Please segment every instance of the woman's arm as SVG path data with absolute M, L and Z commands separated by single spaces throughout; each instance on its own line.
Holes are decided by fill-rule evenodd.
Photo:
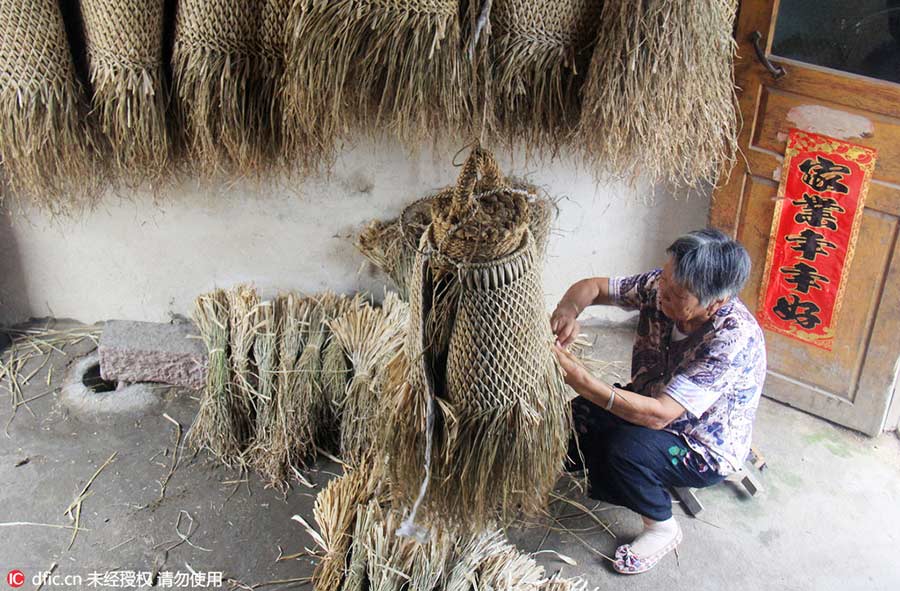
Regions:
M 551 328 L 561 346 L 567 346 L 576 338 L 580 329 L 576 319 L 585 308 L 591 305 L 602 305 L 609 304 L 609 279 L 605 277 L 599 277 L 580 280 L 571 286 L 564 295 L 557 306 L 551 317 Z
M 613 414 L 631 423 L 657 430 L 663 429 L 685 412 L 684 407 L 668 395 L 664 394 L 654 398 L 642 395 L 619 388 L 615 388 L 615 397 L 609 411 Z M 613 388 L 595 377 L 582 366 L 571 353 L 560 347 L 556 347 L 556 354 L 566 374 L 566 381 L 579 395 L 600 407 L 605 409 L 613 396 Z

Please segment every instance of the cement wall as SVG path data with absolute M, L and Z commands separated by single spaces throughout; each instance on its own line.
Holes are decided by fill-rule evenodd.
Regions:
M 407 203 L 453 181 L 458 170 L 450 165 L 455 148 L 410 155 L 396 144 L 364 142 L 344 152 L 330 177 L 301 183 L 243 182 L 217 187 L 189 181 L 161 194 L 156 205 L 150 193 L 105 196 L 98 209 L 80 219 L 51 222 L 38 212 L 2 217 L 0 223 L 0 323 L 7 324 L 35 316 L 71 317 L 88 323 L 111 318 L 162 321 L 171 313 L 189 314 L 194 297 L 211 288 L 251 280 L 267 294 L 280 289 L 357 291 L 382 289 L 382 279 L 367 269 L 352 244 L 353 235 L 368 219 L 395 217 Z M 560 218 L 550 246 L 545 278 L 548 307 L 552 307 L 571 282 L 591 274 L 621 274 L 641 271 L 664 262 L 664 247 L 682 232 L 706 225 L 710 194 L 673 197 L 646 185 L 630 187 L 620 183 L 596 183 L 589 171 L 579 170 L 571 157 L 539 164 L 514 163 L 510 154 L 499 154 L 504 170 L 546 187 L 562 199 Z M 595 315 L 603 320 L 623 320 L 622 312 L 598 310 Z

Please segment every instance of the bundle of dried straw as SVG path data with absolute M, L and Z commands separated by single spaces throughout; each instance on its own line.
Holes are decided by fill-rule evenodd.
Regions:
M 4 177 L 12 195 L 23 202 L 32 202 L 54 215 L 73 213 L 90 205 L 102 177 L 91 136 L 92 130 L 86 126 L 87 107 L 82 87 L 77 79 L 60 8 L 55 0 L 0 0 L 0 157 Z
M 640 2 L 607 0 L 603 4 L 597 43 L 584 88 L 582 112 L 578 141 L 590 163 L 627 177 L 643 176 L 652 181 L 667 181 L 692 187 L 704 181 L 714 181 L 733 166 L 736 150 L 737 119 L 734 100 L 733 59 L 736 45 L 731 33 L 737 5 L 736 0 L 647 0 Z
M 288 25 L 290 43 L 287 56 L 287 92 L 290 124 L 302 134 L 310 134 L 321 152 L 330 154 L 340 137 L 354 126 L 373 133 L 388 129 L 403 140 L 415 144 L 417 140 L 450 130 L 460 130 L 467 121 L 467 71 L 462 60 L 459 0 L 301 0 L 293 4 Z
M 239 465 L 241 461 L 242 435 L 245 431 L 244 417 L 239 396 L 233 386 L 231 370 L 229 340 L 229 305 L 228 294 L 220 289 L 199 297 L 195 303 L 194 318 L 209 352 L 209 362 L 207 383 L 202 395 L 198 412 L 188 434 L 188 439 L 195 448 L 206 448 L 219 460 L 229 466 Z
M 352 366 L 353 371 L 344 399 L 340 402 L 341 424 L 341 440 L 340 451 L 345 461 L 356 464 L 374 444 L 379 410 L 385 403 L 381 395 L 381 374 L 385 365 L 403 346 L 408 320 L 408 306 L 392 293 L 388 293 L 380 309 L 367 305 L 348 312 L 330 323 L 333 336 L 341 345 Z
M 110 146 L 119 179 L 129 184 L 137 184 L 143 181 L 160 182 L 172 163 L 173 139 L 167 118 L 168 95 L 163 68 L 164 0 L 82 0 L 80 4 L 85 34 L 95 110 L 100 128 Z

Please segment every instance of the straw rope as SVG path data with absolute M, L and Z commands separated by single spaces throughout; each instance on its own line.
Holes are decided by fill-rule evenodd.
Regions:
M 163 68 L 164 0 L 81 0 L 81 6 L 93 94 L 93 101 L 100 128 L 110 145 L 118 178 L 129 184 L 137 184 L 144 181 L 160 182 L 172 164 L 173 138 L 167 120 L 168 95 Z
M 714 181 L 733 166 L 736 150 L 737 121 L 732 64 L 736 45 L 731 33 L 738 3 L 734 0 L 702 0 L 687 2 L 676 0 L 645 0 L 638 2 L 607 0 L 604 4 L 597 44 L 583 91 L 583 108 L 578 141 L 589 163 L 626 177 L 644 176 L 651 181 L 668 181 L 679 185 L 694 186 L 704 181 Z
M 373 134 L 386 129 L 411 145 L 451 130 L 461 130 L 468 121 L 466 70 L 462 65 L 459 0 L 300 0 L 293 5 L 288 25 L 289 37 L 286 95 L 289 123 L 297 133 L 309 136 L 322 154 L 331 155 L 340 140 L 355 126 Z
M 87 119 L 83 90 L 77 79 L 59 7 L 54 0 L 0 0 L 0 163 L 11 194 L 17 199 L 36 204 L 53 215 L 72 214 L 92 204 L 101 176 Z

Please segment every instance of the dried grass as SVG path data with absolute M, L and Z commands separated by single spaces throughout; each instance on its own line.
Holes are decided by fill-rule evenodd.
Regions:
M 93 206 L 104 176 L 97 154 L 95 136 L 88 124 L 86 97 L 77 79 L 59 6 L 48 0 L 0 0 L 0 164 L 9 195 L 21 205 L 32 203 L 55 217 L 78 214 Z
M 737 124 L 733 63 L 736 45 L 731 33 L 738 3 L 734 0 L 707 0 L 692 2 L 676 0 L 644 0 L 638 3 L 621 0 L 604 1 L 599 36 L 583 91 L 583 105 L 578 141 L 589 163 L 628 178 L 646 177 L 651 182 L 662 181 L 692 187 L 706 181 L 714 181 L 729 170 L 735 161 Z
M 110 149 L 118 179 L 132 186 L 145 182 L 160 183 L 173 165 L 174 138 L 167 117 L 170 91 L 166 87 L 163 62 L 164 0 L 82 0 L 81 7 L 93 95 L 94 114 Z
M 234 390 L 231 372 L 229 341 L 229 305 L 228 294 L 220 288 L 199 297 L 195 303 L 194 319 L 200 331 L 201 336 L 207 347 L 209 357 L 207 383 L 202 395 L 198 411 L 186 437 L 195 449 L 207 448 L 213 456 L 228 466 L 242 465 L 241 435 L 246 430 L 238 396 Z
M 388 293 L 381 308 L 366 305 L 350 311 L 329 324 L 334 336 L 340 343 L 353 368 L 353 374 L 348 385 L 344 400 L 340 402 L 341 414 L 341 452 L 344 459 L 352 463 L 357 462 L 374 443 L 377 426 L 376 418 L 382 405 L 380 373 L 385 364 L 402 348 L 409 314 L 407 305 L 395 294 Z
M 330 156 L 341 138 L 352 128 L 359 127 L 371 133 L 380 133 L 384 128 L 411 145 L 449 130 L 460 130 L 467 121 L 467 71 L 462 62 L 458 0 L 382 0 L 361 2 L 357 0 L 300 0 L 293 5 L 288 24 L 289 37 L 286 92 L 289 124 L 301 134 L 310 136 L 320 153 Z
M 172 62 L 176 99 L 183 118 L 191 163 L 201 175 L 212 176 L 219 174 L 244 175 L 258 171 L 265 158 L 267 130 L 271 128 L 267 109 L 263 103 L 266 94 L 261 92 L 264 82 L 273 79 L 272 64 L 260 53 L 259 40 L 262 13 L 258 1 L 234 2 L 227 0 L 181 0 L 177 12 Z
M 243 449 L 252 436 L 255 417 L 254 402 L 257 398 L 257 386 L 256 373 L 251 365 L 251 354 L 256 333 L 254 322 L 254 314 L 259 301 L 259 297 L 254 287 L 248 284 L 241 284 L 227 291 L 229 316 L 229 334 L 232 389 L 235 405 L 235 424 L 240 429 L 236 435 Z

